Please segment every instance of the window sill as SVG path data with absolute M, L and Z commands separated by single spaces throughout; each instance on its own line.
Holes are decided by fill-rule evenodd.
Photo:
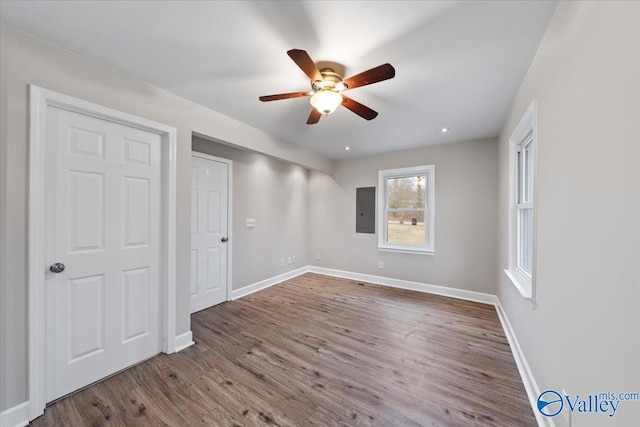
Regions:
M 421 249 L 414 249 L 405 247 L 383 246 L 378 246 L 378 250 L 382 252 L 406 253 L 410 254 L 423 255 L 435 255 L 435 252 L 433 250 Z
M 507 269 L 505 269 L 504 272 L 514 286 L 519 292 L 524 299 L 531 300 L 532 298 L 532 288 L 531 283 L 518 278 L 518 275 Z

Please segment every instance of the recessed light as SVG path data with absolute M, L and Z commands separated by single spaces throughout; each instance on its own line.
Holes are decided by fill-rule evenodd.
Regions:
M 350 149 L 349 145 L 348 147 L 347 145 L 345 148 L 346 151 L 349 151 Z
M 447 127 L 441 129 L 442 134 L 443 133 L 447 133 L 449 130 L 449 128 L 445 128 Z

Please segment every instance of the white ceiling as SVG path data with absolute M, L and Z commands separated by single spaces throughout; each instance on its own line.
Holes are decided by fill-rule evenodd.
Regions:
M 330 159 L 353 157 L 401 149 L 498 135 L 511 102 L 524 77 L 558 2 L 554 1 L 316 1 L 312 2 L 272 1 L 0 1 L 0 18 L 11 26 L 263 130 L 279 139 L 308 148 Z M 314 125 L 305 125 L 310 109 L 308 97 L 263 103 L 257 99 L 260 95 L 309 90 L 309 80 L 285 53 L 291 48 L 305 49 L 315 61 L 334 61 L 345 65 L 347 77 L 389 61 L 396 69 L 396 78 L 350 91 L 347 95 L 379 112 L 378 118 L 368 122 L 343 107 Z M 446 134 L 439 132 L 444 126 L 452 129 Z

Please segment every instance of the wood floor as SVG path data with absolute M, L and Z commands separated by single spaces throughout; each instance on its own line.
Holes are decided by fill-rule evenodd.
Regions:
M 309 273 L 233 302 L 207 309 L 192 316 L 192 329 L 196 344 L 177 354 L 158 356 L 57 402 L 47 408 L 44 415 L 32 422 L 32 426 L 198 426 L 348 426 L 365 425 L 388 426 L 535 426 L 536 422 L 494 307 L 455 299 L 372 285 Z

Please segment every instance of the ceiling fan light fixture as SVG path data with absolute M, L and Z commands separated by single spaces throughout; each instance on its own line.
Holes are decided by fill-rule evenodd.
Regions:
M 290 57 L 309 79 L 312 91 L 285 93 L 263 96 L 258 99 L 263 102 L 311 96 L 310 102 L 313 107 L 309 115 L 306 124 L 311 125 L 318 123 L 322 115 L 329 115 L 341 105 L 366 120 L 371 120 L 377 117 L 378 113 L 370 108 L 346 96 L 340 95 L 342 91 L 381 82 L 395 77 L 395 69 L 388 63 L 370 69 L 343 80 L 340 74 L 344 74 L 344 66 L 335 63 L 330 67 L 323 67 L 313 61 L 306 51 L 299 49 L 291 49 L 287 53 Z M 331 64 L 326 61 L 322 64 Z
M 320 90 L 313 95 L 310 100 L 311 105 L 319 112 L 323 114 L 328 115 L 332 113 L 343 101 L 342 95 L 335 91 L 331 90 Z

